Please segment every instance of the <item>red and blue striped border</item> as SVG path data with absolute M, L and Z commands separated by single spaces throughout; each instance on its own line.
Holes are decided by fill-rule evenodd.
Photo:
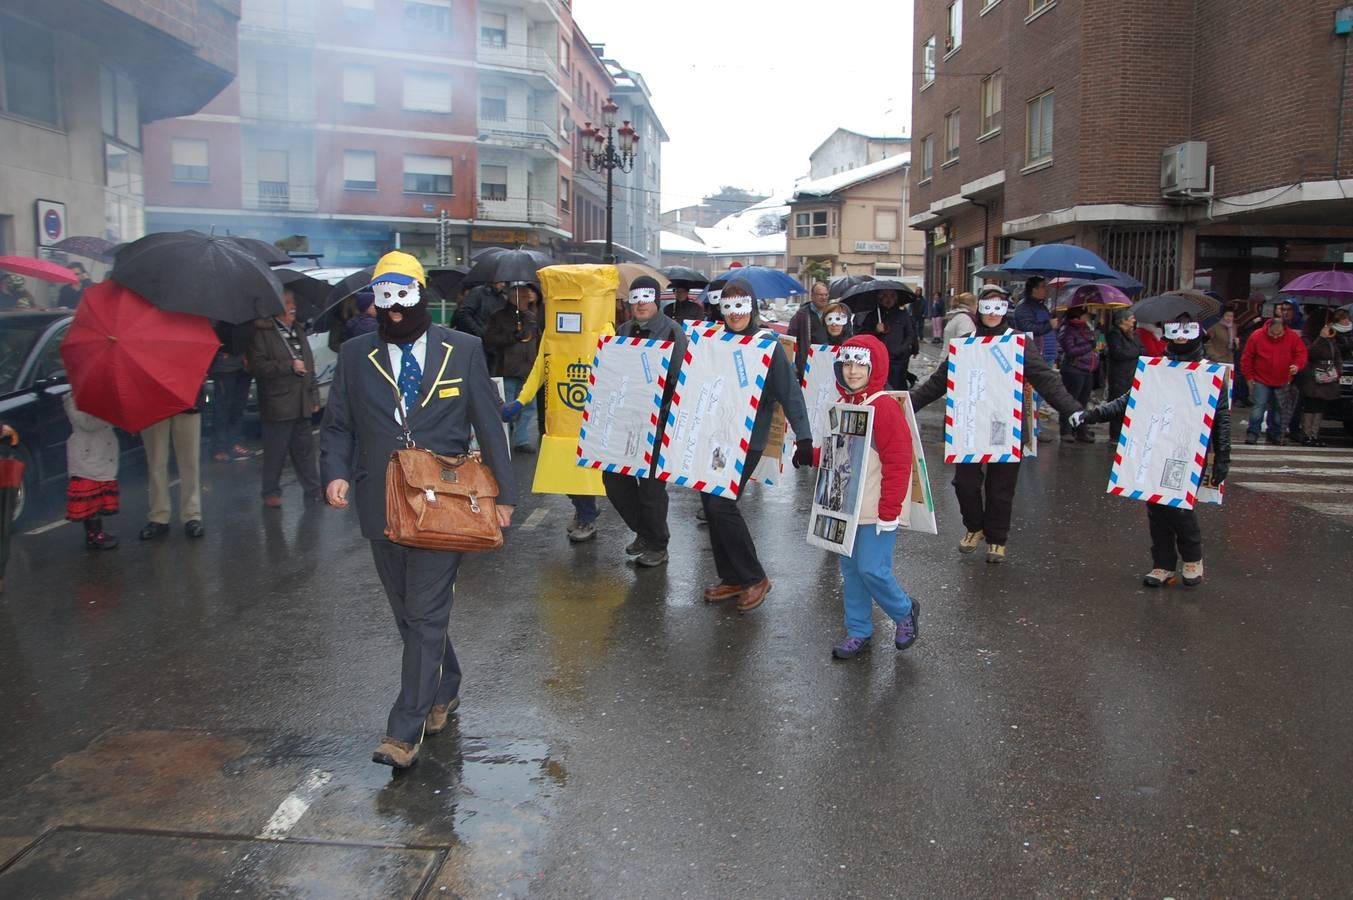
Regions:
M 576 465 L 582 467 L 626 475 L 646 476 L 652 465 L 662 398 L 665 388 L 670 355 L 675 342 L 652 339 L 623 337 L 611 335 L 599 339 L 589 375 L 589 388 L 583 412 L 583 419 L 579 434 Z M 660 364 L 660 373 L 657 380 L 658 390 L 654 398 L 654 411 L 650 414 L 649 429 L 644 436 L 649 449 L 645 451 L 644 458 L 646 469 L 641 472 L 634 467 L 585 458 L 582 443 L 585 438 L 596 381 L 596 370 L 600 363 L 600 353 L 606 344 L 657 349 L 665 353 Z

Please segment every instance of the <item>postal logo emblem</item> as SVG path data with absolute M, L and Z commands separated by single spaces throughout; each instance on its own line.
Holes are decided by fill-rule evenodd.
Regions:
M 588 394 L 588 383 L 591 367 L 589 363 L 581 361 L 576 361 L 568 364 L 566 368 L 566 378 L 557 383 L 557 387 L 559 398 L 567 407 L 581 412 L 585 407 Z

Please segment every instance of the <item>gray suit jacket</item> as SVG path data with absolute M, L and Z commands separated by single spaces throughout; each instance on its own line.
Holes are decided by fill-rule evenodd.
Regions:
M 351 483 L 363 536 L 371 540 L 383 539 L 386 524 L 384 491 L 386 467 L 392 453 L 404 446 L 402 429 L 396 419 L 397 396 L 386 343 L 373 333 L 352 338 L 342 345 L 321 431 L 321 472 L 324 485 L 338 478 Z M 473 429 L 483 455 L 499 486 L 499 504 L 516 504 L 516 488 L 500 417 L 501 405 L 487 369 L 480 339 L 433 324 L 427 332 L 428 343 L 419 399 L 408 420 L 415 444 L 442 454 L 466 453 Z

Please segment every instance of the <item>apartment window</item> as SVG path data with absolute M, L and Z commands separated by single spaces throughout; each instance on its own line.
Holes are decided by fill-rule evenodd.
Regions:
M 208 141 L 193 139 L 171 139 L 171 179 L 176 182 L 201 183 L 209 183 Z
M 560 179 L 559 204 L 560 211 L 568 211 L 570 207 L 570 186 L 569 179 L 562 177 Z
M 893 241 L 897 239 L 898 221 L 898 212 L 894 209 L 876 209 L 874 213 L 874 239 L 880 241 Z
M 411 111 L 419 111 L 439 113 L 450 113 L 452 109 L 452 82 L 449 76 L 426 73 L 409 72 L 404 74 L 403 89 L 403 109 Z
M 928 135 L 921 140 L 921 181 L 926 181 L 932 178 L 934 165 L 934 135 Z
M 560 109 L 559 128 L 560 137 L 564 143 L 570 143 L 572 138 L 572 134 L 574 127 L 568 108 L 561 105 Z
M 944 157 L 942 161 L 946 164 L 958 159 L 959 152 L 960 130 L 960 112 L 957 108 L 944 115 Z
M 559 44 L 559 57 L 561 70 L 568 72 L 570 65 L 570 46 L 567 40 L 561 37 Z
M 140 198 L 144 193 L 144 186 L 141 154 L 110 141 L 104 140 L 105 156 L 105 187 L 113 191 Z
M 414 155 L 405 155 L 404 160 L 404 192 L 409 193 L 434 194 L 452 194 L 452 159 L 448 157 L 441 157 Z
M 956 50 L 962 45 L 962 29 L 963 7 L 962 0 L 953 0 L 948 4 L 947 15 L 947 27 L 945 47 L 946 53 Z
M 1026 108 L 1026 166 L 1053 160 L 1053 142 L 1054 93 L 1050 91 L 1028 101 Z
M 370 105 L 375 105 L 375 69 L 371 67 L 354 65 L 344 65 L 342 72 L 342 102 L 353 104 Z
M 376 155 L 374 151 L 354 150 L 344 150 L 343 155 L 343 167 L 344 189 L 349 190 L 362 190 L 373 191 L 377 189 L 376 176 Z
M 255 84 L 256 116 L 263 118 L 275 118 L 284 119 L 289 117 L 288 70 L 285 60 L 267 59 L 255 61 Z
M 500 122 L 506 121 L 507 115 L 507 87 L 499 85 L 483 84 L 481 88 L 479 116 L 482 120 Z
M 346 21 L 354 23 L 368 23 L 374 20 L 375 0 L 342 0 L 342 15 Z
M 922 55 L 923 59 L 922 86 L 928 85 L 934 81 L 936 72 L 936 38 L 933 34 L 924 42 Z
M 795 238 L 805 238 L 828 237 L 828 224 L 827 211 L 822 211 L 795 213 Z
M 896 264 L 888 264 L 876 263 L 874 267 L 874 274 L 876 278 L 897 278 L 900 274 L 900 267 Z
M 9 114 L 54 126 L 58 126 L 58 108 L 52 32 L 6 16 L 0 16 L 0 109 Z
M 480 46 L 498 49 L 504 49 L 507 44 L 507 14 L 483 12 L 480 17 Z
M 140 147 L 140 135 L 139 108 L 135 85 L 129 78 L 106 67 L 100 67 L 102 129 L 105 136 L 112 138 L 130 147 Z
M 992 134 L 1000 130 L 1001 123 L 1000 116 L 1002 105 L 1003 75 L 998 72 L 990 75 L 981 82 L 981 125 L 980 134 L 985 135 Z
M 427 32 L 446 35 L 451 33 L 451 0 L 406 0 L 404 7 L 403 25 L 406 31 Z
M 1028 11 L 1031 16 L 1054 4 L 1056 0 L 1028 0 Z
M 980 288 L 982 279 L 975 274 L 985 265 L 985 245 L 977 245 L 964 250 L 965 264 L 965 270 L 967 289 L 975 292 Z
M 508 197 L 507 185 L 508 177 L 506 166 L 492 165 L 482 165 L 480 169 L 480 196 L 481 200 L 498 201 L 506 201 Z
M 256 164 L 258 195 L 258 204 L 260 208 L 285 209 L 289 207 L 289 160 L 287 150 L 261 149 L 257 151 Z

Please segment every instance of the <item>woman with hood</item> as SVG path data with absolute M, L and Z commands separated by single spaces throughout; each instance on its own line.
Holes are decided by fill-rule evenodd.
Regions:
M 1139 357 L 1145 354 L 1136 326 L 1136 318 L 1130 308 L 1116 309 L 1112 314 L 1112 325 L 1107 334 L 1107 397 L 1118 397 L 1130 389 Z M 1122 426 L 1121 419 L 1110 422 L 1109 445 L 1111 450 L 1117 446 Z
M 1082 305 L 1067 308 L 1062 325 L 1057 329 L 1057 339 L 1062 354 L 1061 379 L 1068 393 L 1082 406 L 1088 401 L 1093 386 L 1094 374 L 1098 361 L 1093 333 L 1086 319 L 1087 308 Z M 1085 425 L 1074 429 L 1064 415 L 1059 422 L 1062 442 L 1078 441 L 1084 443 L 1094 443 L 1094 436 Z
M 1183 584 L 1192 587 L 1203 581 L 1202 538 L 1196 510 L 1147 502 L 1153 569 L 1142 578 L 1144 586 L 1156 588 L 1175 583 L 1178 560 L 1183 559 Z M 1173 322 L 1163 323 L 1162 332 L 1166 342 L 1165 355 L 1167 359 L 1188 362 L 1203 362 L 1205 337 L 1200 324 L 1186 315 Z M 1231 453 L 1230 401 L 1227 390 L 1220 393 L 1212 424 L 1209 449 L 1213 456 L 1210 478 L 1210 486 L 1220 486 L 1228 473 Z M 1121 420 L 1128 407 L 1129 393 L 1124 393 L 1115 399 L 1089 408 L 1074 420 L 1090 422 Z
M 846 637 L 832 648 L 834 659 L 851 659 L 868 649 L 873 632 L 872 605 L 875 601 L 895 623 L 895 648 L 901 650 L 911 647 L 918 635 L 919 603 L 910 598 L 897 581 L 892 566 L 898 526 L 902 517 L 911 480 L 913 452 L 910 430 L 898 400 L 886 394 L 889 357 L 884 344 L 869 334 L 849 338 L 838 352 L 834 367 L 841 403 L 873 407 L 872 438 L 864 471 L 866 475 L 860 500 L 858 526 L 851 556 L 838 556 L 843 585 Z
M 958 548 L 960 553 L 972 553 L 984 538 L 987 543 L 987 563 L 1004 563 L 1020 462 L 987 463 L 961 463 L 956 465 L 953 483 L 966 530 Z M 1039 353 L 1025 349 L 1024 379 L 1064 417 L 1081 410 L 1081 405 L 1067 392 L 1058 376 Z M 994 295 L 978 301 L 978 317 L 975 334 L 980 337 L 1016 334 L 1008 318 L 1009 302 L 1004 296 Z M 910 393 L 916 411 L 946 395 L 948 370 L 947 359 L 939 365 L 929 379 Z
M 737 498 L 701 492 L 700 496 L 719 582 L 704 589 L 704 602 L 715 603 L 736 598 L 738 610 L 745 613 L 760 607 L 772 585 L 758 557 L 755 545 L 740 510 L 739 503 L 748 478 L 755 469 L 768 442 L 775 405 L 780 404 L 797 437 L 792 462 L 795 468 L 813 464 L 811 428 L 802 390 L 794 376 L 793 364 L 773 333 L 761 331 L 757 321 L 755 292 L 746 280 L 735 278 L 725 285 L 719 298 L 720 310 L 726 331 L 740 335 L 758 335 L 772 340 L 772 359 L 758 403 Z
M 977 306 L 977 297 L 970 292 L 963 292 L 954 297 L 949 310 L 946 314 L 945 323 L 942 334 L 944 342 L 972 335 L 976 329 L 976 322 L 975 313 Z
M 825 308 L 823 316 L 827 334 L 826 343 L 830 346 L 840 346 L 854 334 L 851 325 L 852 314 L 849 307 L 839 302 L 834 302 Z

